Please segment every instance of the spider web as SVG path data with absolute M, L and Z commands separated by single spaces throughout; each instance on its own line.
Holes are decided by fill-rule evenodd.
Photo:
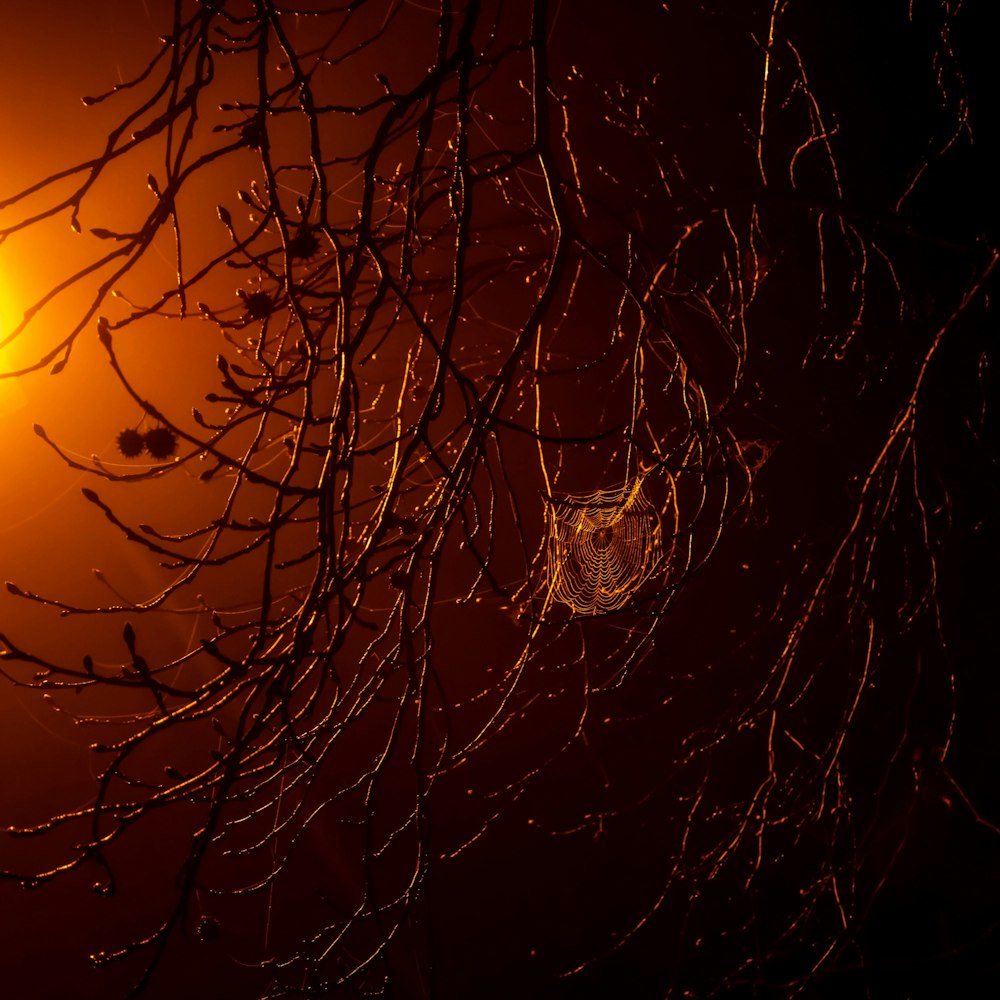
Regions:
M 614 488 L 561 498 L 546 498 L 549 531 L 547 549 L 547 578 L 551 595 L 571 608 L 575 615 L 586 616 L 609 613 L 623 608 L 659 567 L 664 557 L 659 517 L 644 490 L 643 477 Z

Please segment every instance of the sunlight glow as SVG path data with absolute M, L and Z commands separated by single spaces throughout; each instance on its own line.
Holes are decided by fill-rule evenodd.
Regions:
M 23 387 L 17 379 L 3 377 L 14 367 L 10 345 L 0 348 L 0 417 L 22 408 L 27 401 Z M 20 319 L 16 302 L 10 291 L 9 281 L 0 273 L 0 343 L 5 338 L 9 331 L 15 328 Z

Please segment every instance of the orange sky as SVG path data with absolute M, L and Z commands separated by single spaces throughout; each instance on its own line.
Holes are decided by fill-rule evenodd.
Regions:
M 991 353 L 987 296 L 967 294 L 992 251 L 975 209 L 965 136 L 932 156 L 955 108 L 937 93 L 921 17 L 890 24 L 855 5 L 789 6 L 769 68 L 770 105 L 759 108 L 768 13 L 719 3 L 637 4 L 608 21 L 609 3 L 551 3 L 552 135 L 563 139 L 562 96 L 577 157 L 555 156 L 577 241 L 530 350 L 513 358 L 510 395 L 485 444 L 462 437 L 538 299 L 556 237 L 544 174 L 532 160 L 476 192 L 475 234 L 440 407 L 426 445 L 455 462 L 465 446 L 483 451 L 470 479 L 479 505 L 461 502 L 438 541 L 430 650 L 413 652 L 417 600 L 395 634 L 377 632 L 403 588 L 429 578 L 428 542 L 401 585 L 377 575 L 412 544 L 399 516 L 375 544 L 362 613 L 328 664 L 310 674 L 337 742 L 313 789 L 281 783 L 276 810 L 246 825 L 278 826 L 290 804 L 332 792 L 276 896 L 288 924 L 269 926 L 271 897 L 197 902 L 229 923 L 224 945 L 214 952 L 181 935 L 157 997 L 233 981 L 240 1000 L 260 984 L 237 963 L 294 943 L 335 910 L 361 906 L 377 829 L 391 876 L 406 869 L 416 772 L 437 782 L 423 833 L 434 842 L 433 887 L 392 953 L 415 997 L 425 948 L 438 947 L 446 998 L 506 999 L 517 985 L 577 983 L 557 977 L 648 918 L 658 934 L 609 961 L 604 995 L 644 999 L 646 971 L 661 985 L 682 941 L 691 951 L 691 993 L 745 959 L 778 955 L 801 907 L 842 934 L 828 887 L 857 889 L 860 929 L 866 881 L 906 822 L 918 826 L 915 887 L 951 880 L 925 923 L 958 936 L 970 886 L 995 886 L 995 850 L 974 851 L 982 825 L 938 793 L 947 773 L 927 763 L 955 729 L 958 763 L 973 786 L 994 749 L 978 725 L 997 704 L 979 649 L 993 622 L 975 577 L 992 545 L 990 431 Z M 122 459 L 115 442 L 122 428 L 153 424 L 112 373 L 93 317 L 58 375 L 46 366 L 0 382 L 0 582 L 86 606 L 146 600 L 181 573 L 125 539 L 80 492 L 92 486 L 130 523 L 182 534 L 225 510 L 231 478 L 200 479 L 205 455 L 158 481 L 113 484 L 67 465 L 33 429 L 37 423 L 71 462 L 126 472 L 153 464 Z M 130 77 L 155 53 L 167 0 L 94 0 L 86 4 L 9 3 L 0 30 L 0 203 L 65 164 L 94 155 L 131 95 L 86 108 L 80 100 Z M 424 289 L 412 315 L 388 304 L 349 355 L 359 377 L 353 546 L 373 537 L 388 480 L 399 479 L 399 511 L 416 513 L 447 476 L 426 475 L 421 444 L 406 468 L 395 464 L 440 365 L 419 324 L 437 333 L 448 316 L 453 277 L 450 109 L 430 127 L 438 179 L 414 273 Z M 125 937 L 160 911 L 206 799 L 150 816 L 114 858 L 128 876 L 117 902 L 94 896 L 95 864 L 34 895 L 0 885 L 0 942 L 16 941 L 20 973 L 64 957 L 50 982 L 87 975 L 87 996 L 116 996 L 130 971 L 90 972 L 86 951 Z M 650 569 L 654 585 L 620 616 L 577 617 L 545 591 L 546 494 L 595 495 L 655 466 L 668 564 Z M 72 713 L 136 711 L 133 692 L 60 693 L 53 706 L 0 678 L 0 821 L 30 823 L 89 801 L 101 760 L 85 748 L 114 727 L 77 725 Z M 114 333 L 114 347 L 137 392 L 200 441 L 192 406 L 220 416 L 218 353 L 238 361 L 255 331 L 239 322 L 251 272 L 220 268 L 191 293 L 234 322 L 228 342 L 210 320 L 152 317 Z M 156 144 L 106 175 L 86 198 L 75 235 L 67 210 L 0 244 L 0 336 L 7 337 L 39 296 L 114 244 L 89 229 L 139 226 L 154 201 L 144 176 L 162 174 L 164 150 Z M 181 590 L 165 613 L 142 617 L 138 645 L 159 663 L 198 650 L 176 678 L 243 683 L 199 651 L 217 629 L 208 607 L 235 621 L 259 606 L 263 558 L 257 551 Z M 63 616 L 0 587 L 0 632 L 43 656 L 110 670 L 124 662 L 123 614 Z M 383 48 L 323 71 L 331 100 L 369 100 L 419 79 L 433 56 L 434 12 L 408 2 Z M 229 245 L 216 205 L 250 225 L 236 192 L 260 174 L 258 153 L 242 147 L 181 199 L 190 270 Z M 484 84 L 470 141 L 481 159 L 530 142 L 529 59 L 524 49 Z M 347 233 L 358 212 L 359 164 L 373 127 L 338 112 L 323 121 L 334 223 Z M 0 374 L 33 367 L 92 304 L 91 277 L 49 305 L 0 355 Z M 98 312 L 118 321 L 175 280 L 168 228 Z M 145 767 L 194 768 L 224 740 L 202 719 Z M 289 207 L 305 187 L 307 133 L 275 114 L 274 132 L 301 163 L 280 176 Z M 57 835 L 49 841 L 0 840 L 0 869 L 72 851 Z M 383 198 L 415 145 L 413 119 L 374 166 Z M 235 508 L 248 537 L 270 513 L 271 493 L 247 489 Z M 283 570 L 281 597 L 292 605 L 316 566 L 310 558 Z M 383 784 L 363 794 L 386 731 L 398 735 Z M 377 31 L 385 4 L 367 3 L 341 46 Z M 212 861 L 219 882 L 260 875 L 251 863 L 232 857 Z M 881 934 L 910 910 L 905 882 L 873 933 L 877 954 Z M 276 425 L 256 460 L 283 468 L 285 424 Z M 929 372 L 913 426 L 898 421 L 923 363 Z M 48 202 L 48 191 L 0 210 L 0 229 Z M 207 110 L 199 143 L 214 142 L 237 113 Z M 312 520 L 283 531 L 278 558 L 306 545 Z M 880 63 L 869 49 L 879 37 L 900 38 L 898 63 Z M 317 409 L 334 408 L 334 351 L 327 344 L 330 380 L 317 390 Z M 217 87 L 246 88 L 245 71 L 224 64 Z M 548 619 L 515 614 L 520 585 L 527 610 L 541 592 Z M 329 444 L 302 460 L 311 475 L 329 459 Z M 901 210 L 899 196 L 927 162 L 917 193 Z M 362 272 L 355 316 L 376 283 Z M 866 827 L 847 831 L 853 794 Z M 238 697 L 218 713 L 228 724 L 244 707 Z M 271 696 L 262 665 L 256 695 Z

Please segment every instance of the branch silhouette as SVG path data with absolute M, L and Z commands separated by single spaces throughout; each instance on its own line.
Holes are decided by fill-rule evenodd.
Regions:
M 996 824 L 951 764 L 960 667 L 954 660 L 947 513 L 969 484 L 946 471 L 937 421 L 964 422 L 969 459 L 990 467 L 984 327 L 998 254 L 985 230 L 938 225 L 934 164 L 966 163 L 969 90 L 952 42 L 962 13 L 930 3 L 920 66 L 939 68 L 930 134 L 877 198 L 866 191 L 848 100 L 795 2 L 717 25 L 709 5 L 683 3 L 621 15 L 640 34 L 596 54 L 594 15 L 544 1 L 332 4 L 175 0 L 158 52 L 132 78 L 82 103 L 118 115 L 100 151 L 0 199 L 0 244 L 65 218 L 88 259 L 34 302 L 3 343 L 19 341 L 83 291 L 86 304 L 11 378 L 66 377 L 94 342 L 130 413 L 103 454 L 82 457 L 42 421 L 37 439 L 84 479 L 81 523 L 104 523 L 162 582 L 140 594 L 97 569 L 92 603 L 10 581 L 8 595 L 54 620 L 99 622 L 103 648 L 55 655 L 13 623 L 0 638 L 2 674 L 94 732 L 95 786 L 87 800 L 8 833 L 35 846 L 2 877 L 38 888 L 96 870 L 95 893 L 115 897 L 148 861 L 158 824 L 186 846 L 165 852 L 171 883 L 142 913 L 143 925 L 96 956 L 134 971 L 130 998 L 154 990 L 179 943 L 224 943 L 231 960 L 260 968 L 260 996 L 458 996 L 471 987 L 436 980 L 447 947 L 430 934 L 441 872 L 484 850 L 507 816 L 529 812 L 534 828 L 576 844 L 649 822 L 661 837 L 650 882 L 601 919 L 600 939 L 565 949 L 532 987 L 583 989 L 646 940 L 683 942 L 657 959 L 661 995 L 796 995 L 825 978 L 865 969 L 866 934 L 919 811 L 946 784 L 982 828 Z M 724 101 L 683 49 L 705 47 L 709 23 L 736 55 Z M 191 384 L 151 392 L 159 351 L 194 329 Z M 614 774 L 564 807 L 535 800 L 563 772 Z M 338 853 L 339 875 L 297 912 L 295 900 L 324 843 Z M 982 412 L 941 400 L 976 349 Z M 726 909 L 729 937 L 702 949 Z M 157 498 L 146 518 L 129 496 Z M 183 622 L 185 645 L 164 639 Z

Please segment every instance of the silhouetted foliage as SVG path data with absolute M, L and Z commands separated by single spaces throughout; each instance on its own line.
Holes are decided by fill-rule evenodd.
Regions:
M 178 938 L 260 965 L 263 996 L 579 996 L 614 981 L 629 996 L 858 995 L 888 954 L 880 908 L 923 813 L 944 801 L 992 837 L 996 793 L 977 788 L 977 718 L 961 719 L 964 692 L 984 692 L 965 594 L 975 536 L 996 541 L 993 343 L 987 336 L 997 253 L 991 219 L 940 207 L 974 170 L 975 53 L 956 51 L 975 28 L 956 4 L 924 2 L 877 14 L 801 3 L 580 5 L 527 2 L 284 4 L 272 0 L 177 1 L 159 53 L 139 74 L 83 103 L 120 109 L 103 151 L 0 201 L 3 241 L 54 216 L 68 220 L 94 257 L 31 309 L 15 337 L 78 285 L 90 296 L 75 325 L 22 372 L 62 372 L 93 333 L 132 410 L 106 457 L 80 458 L 39 425 L 39 438 L 87 477 L 87 516 L 115 525 L 125 546 L 169 573 L 162 588 L 91 607 L 8 583 L 10 593 L 63 619 L 95 615 L 121 642 L 118 660 L 80 650 L 53 658 L 14 626 L 0 638 L 3 673 L 96 728 L 94 798 L 11 836 L 39 838 L 44 864 L 7 865 L 7 878 L 41 886 L 85 868 L 113 895 L 163 829 L 171 880 L 130 940 L 109 941 L 106 956 L 142 964 L 132 996 L 146 991 Z M 453 957 L 450 870 L 476 878 L 497 863 L 537 874 L 546 914 L 565 912 L 536 834 L 564 846 L 575 884 L 594 878 L 588 921 L 536 963 L 514 956 L 490 978 Z M 215 356 L 214 389 L 196 400 L 174 385 L 152 395 L 132 338 L 141 331 L 167 353 L 172 330 L 194 330 Z M 904 48 L 897 69 L 934 114 L 903 115 L 904 86 L 875 66 L 889 42 Z M 968 933 L 951 924 L 929 952 L 949 957 L 995 929 L 996 908 Z M 129 222 L 96 229 L 108 185 L 130 191 Z M 177 278 L 161 289 L 143 266 L 154 253 L 171 256 Z M 158 497 L 146 521 L 121 501 L 124 485 Z M 899 112 L 892 148 L 877 148 L 878 115 Z M 162 635 L 180 618 L 190 624 L 180 653 Z M 256 952 L 238 934 L 256 920 L 265 928 Z M 205 382 L 207 354 L 192 353 L 192 386 Z M 547 932 L 525 915 L 525 938 Z M 315 877 L 318 855 L 337 872 Z

